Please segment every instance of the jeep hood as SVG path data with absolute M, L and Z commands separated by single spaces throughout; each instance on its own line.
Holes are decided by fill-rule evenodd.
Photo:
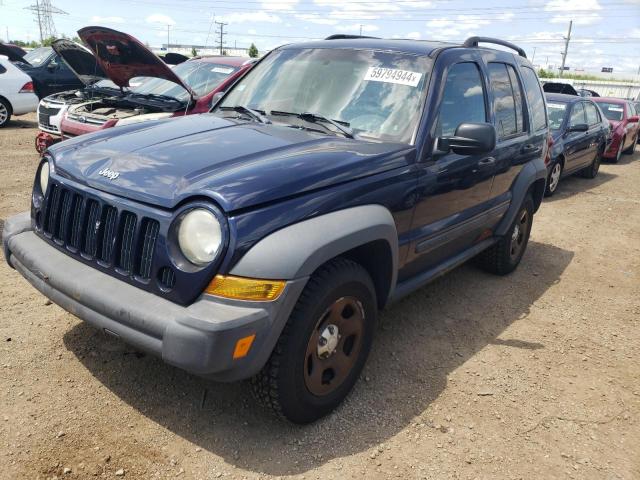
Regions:
M 404 144 L 365 142 L 283 126 L 248 123 L 221 118 L 213 114 L 200 114 L 113 128 L 68 140 L 50 148 L 56 174 L 87 186 L 130 199 L 166 208 L 172 208 L 185 199 L 206 196 L 214 200 L 227 212 L 258 205 L 405 166 L 408 154 L 414 148 Z M 112 180 L 99 174 L 104 168 L 119 174 Z
M 54 41 L 51 45 L 55 52 L 60 55 L 65 62 L 82 83 L 87 86 L 108 78 L 94 55 L 85 47 L 75 42 L 65 39 L 61 39 Z
M 128 87 L 131 79 L 135 77 L 144 76 L 165 79 L 180 85 L 195 99 L 196 96 L 192 89 L 178 76 L 171 70 L 167 64 L 154 54 L 138 40 L 128 34 L 104 27 L 91 26 L 83 28 L 78 31 L 79 36 L 95 55 L 101 68 L 115 84 L 121 87 Z

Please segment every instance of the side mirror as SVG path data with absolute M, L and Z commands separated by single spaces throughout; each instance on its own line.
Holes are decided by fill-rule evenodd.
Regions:
M 221 99 L 225 92 L 216 92 L 211 98 L 210 102 L 209 107 L 212 108 L 217 104 L 220 99 Z
M 637 115 L 636 115 L 628 118 L 628 122 L 633 123 L 638 123 L 640 119 L 640 117 Z
M 496 141 L 496 131 L 494 126 L 488 123 L 462 123 L 457 127 L 453 137 L 442 137 L 438 139 L 437 146 L 438 150 L 445 152 L 452 151 L 457 154 L 462 155 L 476 155 L 488 153 L 495 149 Z
M 577 125 L 570 126 L 568 130 L 568 132 L 586 132 L 589 130 L 589 126 L 586 124 L 575 124 Z
M 55 60 L 52 60 L 52 61 L 48 63 L 47 68 L 50 71 L 54 71 L 58 69 L 59 65 Z

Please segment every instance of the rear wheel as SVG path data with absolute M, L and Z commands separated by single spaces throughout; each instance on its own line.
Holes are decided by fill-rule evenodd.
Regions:
M 348 394 L 357 380 L 364 365 L 372 344 L 377 308 L 375 291 L 372 280 L 365 269 L 351 260 L 338 258 L 319 268 L 310 279 L 299 299 L 265 367 L 252 381 L 253 392 L 258 399 L 280 415 L 295 423 L 310 423 L 329 413 L 339 405 Z
M 527 195 L 508 231 L 499 241 L 476 257 L 476 262 L 483 270 L 499 275 L 505 275 L 512 272 L 519 264 L 527 246 L 533 221 L 534 204 L 531 196 Z
M 11 106 L 8 101 L 0 97 L 0 128 L 5 127 L 9 122 L 12 113 Z
M 562 165 L 560 160 L 555 160 L 552 165 L 549 172 L 546 185 L 545 196 L 549 197 L 553 195 L 557 189 L 559 184 L 562 172 Z
M 596 177 L 599 171 L 600 166 L 602 157 L 601 151 L 599 150 L 596 156 L 591 164 L 580 172 L 582 177 L 592 179 Z

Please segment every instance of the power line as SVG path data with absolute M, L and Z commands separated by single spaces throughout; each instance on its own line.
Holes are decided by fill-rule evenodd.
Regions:
M 36 4 L 24 8 L 32 11 L 39 27 L 40 38 L 40 42 L 43 43 L 45 39 L 56 37 L 57 33 L 53 19 L 53 14 L 61 14 L 68 15 L 68 13 L 52 5 L 50 0 L 36 0 Z

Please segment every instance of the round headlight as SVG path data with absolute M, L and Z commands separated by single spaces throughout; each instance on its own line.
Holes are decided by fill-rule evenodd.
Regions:
M 180 249 L 185 257 L 191 262 L 200 266 L 208 264 L 214 260 L 221 246 L 222 240 L 222 228 L 220 223 L 214 214 L 208 210 L 199 208 L 190 211 L 181 220 L 178 231 L 178 241 Z
M 49 162 L 44 162 L 40 168 L 39 177 L 39 181 L 41 189 L 43 196 L 46 192 L 48 184 L 50 172 Z

